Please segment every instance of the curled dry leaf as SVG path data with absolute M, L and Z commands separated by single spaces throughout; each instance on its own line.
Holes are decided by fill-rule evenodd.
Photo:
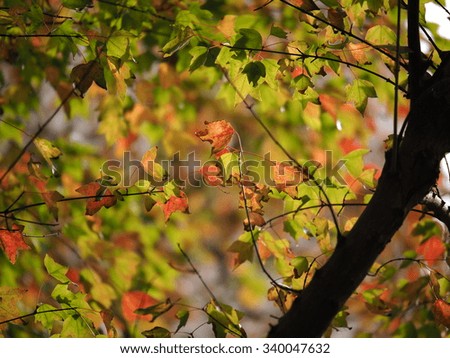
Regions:
M 225 148 L 229 143 L 232 137 L 235 132 L 234 128 L 225 120 L 216 121 L 210 122 L 205 121 L 206 129 L 200 131 L 196 131 L 195 134 L 198 137 L 203 141 L 209 141 L 212 145 L 212 152 L 215 153 L 219 152 Z
M 265 221 L 265 220 L 261 214 L 253 212 L 249 212 L 249 216 L 248 214 L 250 220 L 249 221 L 247 217 L 244 221 L 244 227 L 246 231 L 248 231 L 252 229 L 256 226 L 262 227 L 266 222 Z
M 246 203 L 247 208 L 252 212 L 255 213 L 263 214 L 263 202 L 267 202 L 269 200 L 269 196 L 270 189 L 266 185 L 259 183 L 255 184 L 251 183 L 247 183 L 250 184 L 243 186 L 243 190 L 245 194 L 245 204 L 244 202 L 242 192 L 242 190 L 240 194 L 240 207 L 244 208 Z

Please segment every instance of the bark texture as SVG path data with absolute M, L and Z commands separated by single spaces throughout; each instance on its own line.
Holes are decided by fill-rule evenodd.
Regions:
M 440 161 L 446 152 L 450 152 L 450 68 L 447 57 L 431 79 L 422 86 L 407 118 L 408 124 L 405 134 L 399 145 L 397 163 L 393 163 L 392 150 L 386 153 L 386 161 L 374 196 L 348 235 L 339 242 L 333 254 L 325 265 L 316 272 L 309 285 L 302 291 L 289 310 L 269 332 L 269 337 L 320 337 L 326 331 L 332 320 L 362 281 L 376 259 L 402 224 L 408 212 L 426 196 L 438 178 Z

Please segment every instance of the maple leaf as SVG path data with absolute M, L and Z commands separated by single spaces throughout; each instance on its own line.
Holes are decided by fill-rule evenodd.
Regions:
M 265 220 L 261 214 L 254 212 L 249 212 L 249 219 L 247 218 L 244 219 L 244 227 L 246 231 L 248 231 L 256 226 L 262 227 L 262 226 L 266 224 Z M 249 220 L 250 218 L 250 222 L 249 224 Z
M 167 174 L 164 169 L 160 164 L 155 161 L 157 155 L 158 147 L 154 146 L 145 153 L 144 154 L 141 160 L 141 164 L 143 165 L 144 171 L 148 174 L 158 183 L 159 183 L 167 178 Z
M 0 245 L 5 253 L 12 264 L 15 264 L 17 256 L 19 250 L 26 250 L 31 249 L 25 242 L 22 234 L 24 227 L 20 225 L 13 224 L 11 229 L 0 228 Z
M 284 163 L 276 162 L 275 165 L 271 166 L 272 174 L 272 178 L 275 184 L 277 190 L 286 192 L 289 196 L 293 197 L 297 197 L 297 185 L 309 179 L 302 167 L 301 169 L 294 166 Z
M 212 186 L 216 186 L 223 185 L 223 181 L 221 177 L 221 172 L 220 168 L 215 165 L 207 164 L 206 164 L 201 168 L 199 170 L 200 173 L 203 177 L 203 179 L 206 184 Z
M 184 192 L 180 191 L 179 196 L 172 195 L 165 203 L 159 203 L 158 205 L 162 207 L 164 214 L 166 223 L 170 218 L 170 217 L 173 213 L 177 211 L 185 213 L 189 213 L 188 199 L 187 198 Z
M 433 311 L 436 321 L 437 321 L 442 324 L 448 328 L 450 328 L 450 304 L 441 299 L 439 299 L 434 302 L 433 307 Z
M 446 249 L 440 237 L 436 236 L 433 236 L 427 240 L 420 245 L 417 249 L 417 253 L 421 254 L 427 262 L 430 265 L 434 264 L 437 259 L 442 259 Z
M 23 302 L 23 297 L 27 290 L 22 288 L 0 287 L 0 321 L 6 321 L 12 318 L 19 317 L 21 313 L 18 307 L 18 303 Z M 0 331 L 4 327 L 0 322 Z M 20 320 L 15 321 L 16 324 L 20 322 Z
M 98 61 L 89 61 L 88 63 L 75 66 L 72 70 L 70 76 L 75 88 L 75 93 L 83 99 L 84 95 L 94 82 L 99 86 L 104 89 L 106 89 L 106 85 L 105 80 L 103 69 L 101 65 Z
M 243 187 L 243 191 L 245 195 L 245 204 L 244 202 L 242 192 L 242 190 L 240 194 L 240 207 L 244 209 L 246 203 L 247 208 L 252 212 L 256 213 L 263 214 L 263 206 L 262 202 L 266 202 L 270 199 L 268 195 L 270 190 L 266 185 L 258 183 L 257 184 L 249 183 L 245 183 Z
M 116 195 L 115 197 L 110 190 L 100 185 L 98 182 L 95 181 L 79 187 L 79 188 L 75 190 L 79 193 L 92 198 L 87 199 L 85 215 L 92 215 L 99 211 L 103 207 L 108 208 L 114 206 L 117 201 Z
M 212 145 L 212 152 L 215 153 L 219 152 L 225 148 L 229 143 L 232 137 L 235 132 L 234 128 L 225 120 L 221 120 L 210 122 L 206 121 L 204 122 L 207 127 L 205 130 L 197 131 L 196 130 L 195 135 L 203 141 L 209 141 Z
M 129 291 L 122 296 L 121 305 L 124 318 L 128 321 L 133 321 L 138 319 L 142 319 L 149 320 L 152 316 L 149 314 L 145 315 L 137 314 L 134 312 L 139 309 L 153 305 L 158 302 L 146 293 L 141 291 Z

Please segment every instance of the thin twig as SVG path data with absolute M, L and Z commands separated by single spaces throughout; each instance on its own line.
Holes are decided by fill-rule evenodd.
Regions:
M 297 49 L 299 52 L 299 54 L 292 53 L 284 51 L 275 50 L 271 50 L 266 48 L 254 48 L 242 47 L 230 45 L 226 43 L 222 43 L 221 46 L 229 48 L 235 50 L 243 50 L 268 53 L 297 57 L 304 59 L 307 58 L 319 59 L 329 61 L 336 62 L 346 66 L 355 68 L 368 73 L 377 77 L 395 86 L 395 81 L 394 81 L 383 75 L 360 65 L 339 59 L 327 57 L 326 56 L 306 54 Z M 401 86 L 398 86 L 398 89 L 405 93 L 407 92 L 405 88 Z

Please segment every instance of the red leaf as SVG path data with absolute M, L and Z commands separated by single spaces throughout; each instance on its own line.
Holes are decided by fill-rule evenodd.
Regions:
M 141 315 L 134 313 L 137 309 L 141 308 L 145 308 L 155 304 L 157 301 L 150 296 L 146 293 L 141 291 L 131 291 L 126 293 L 122 296 L 121 305 L 124 318 L 128 321 L 133 321 L 139 319 L 150 320 L 152 316 L 150 315 Z
M 448 328 L 450 328 L 450 304 L 441 299 L 439 299 L 434 302 L 433 308 L 433 312 L 436 320 L 437 321 L 442 324 Z
M 85 215 L 93 215 L 103 207 L 108 208 L 114 206 L 118 199 L 114 196 L 110 190 L 102 186 L 97 182 L 94 181 L 79 188 L 76 191 L 86 196 L 93 197 L 87 199 Z
M 24 227 L 19 225 L 13 224 L 12 229 L 10 230 L 2 228 L 0 230 L 0 245 L 5 253 L 12 264 L 15 264 L 17 256 L 19 250 L 27 250 L 31 248 L 24 241 L 22 232 Z
M 189 213 L 188 199 L 187 198 L 184 192 L 183 193 L 181 190 L 179 198 L 178 196 L 172 196 L 168 199 L 166 203 L 162 204 L 158 204 L 162 207 L 164 214 L 166 223 L 168 221 L 172 213 L 179 211 L 185 213 Z
M 201 169 L 200 167 L 199 171 L 203 177 L 204 182 L 208 185 L 213 186 L 218 186 L 223 184 L 223 180 L 220 176 L 221 174 L 221 170 L 215 165 L 205 164 Z
M 47 191 L 46 184 L 47 186 L 47 182 L 38 178 L 32 176 L 28 179 L 34 184 L 41 194 L 50 212 L 57 221 L 58 219 L 58 212 L 57 203 L 65 197 L 57 191 Z
M 432 265 L 437 259 L 442 259 L 446 250 L 445 246 L 439 236 L 433 236 L 427 240 L 420 245 L 417 250 L 418 254 L 422 255 L 429 265 Z
M 212 145 L 212 152 L 216 153 L 224 149 L 229 143 L 232 137 L 235 132 L 232 126 L 225 120 L 216 121 L 210 122 L 205 121 L 207 128 L 204 130 L 194 132 L 202 141 L 209 141 Z

